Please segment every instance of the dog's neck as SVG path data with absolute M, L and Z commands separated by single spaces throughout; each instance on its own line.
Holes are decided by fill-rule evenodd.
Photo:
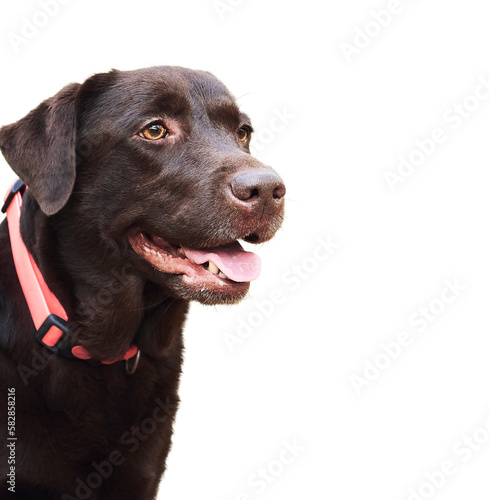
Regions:
M 146 281 L 133 270 L 132 266 L 109 250 L 99 248 L 100 243 L 95 234 L 74 233 L 68 221 L 70 217 L 62 212 L 50 218 L 43 214 L 34 198 L 26 193 L 23 205 L 21 221 L 21 233 L 26 246 L 34 258 L 50 289 L 57 297 L 67 312 L 73 341 L 87 349 L 94 359 L 110 359 L 121 355 L 127 351 L 132 344 L 136 344 L 141 352 L 157 358 L 163 358 L 174 340 L 181 332 L 188 307 L 187 301 L 173 299 L 155 285 Z

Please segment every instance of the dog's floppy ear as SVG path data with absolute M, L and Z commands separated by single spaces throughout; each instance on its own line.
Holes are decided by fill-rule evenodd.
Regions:
M 75 97 L 80 85 L 75 83 L 63 88 L 59 93 L 43 102 L 22 119 L 17 122 L 0 129 L 0 149 L 13 170 L 28 186 L 43 212 L 48 216 L 57 213 L 66 203 L 71 194 L 75 181 L 76 153 L 76 122 Z

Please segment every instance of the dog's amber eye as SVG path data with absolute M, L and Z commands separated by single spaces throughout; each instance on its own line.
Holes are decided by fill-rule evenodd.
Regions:
M 158 123 L 153 123 L 144 128 L 140 134 L 140 136 L 150 140 L 157 140 L 165 137 L 168 135 L 168 131 L 162 124 Z
M 244 142 L 247 141 L 250 135 L 250 133 L 249 129 L 245 127 L 242 127 L 237 130 L 237 135 L 238 139 L 240 142 Z

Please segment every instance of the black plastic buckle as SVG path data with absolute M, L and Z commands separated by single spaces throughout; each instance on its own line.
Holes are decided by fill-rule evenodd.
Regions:
M 77 359 L 71 352 L 72 345 L 68 336 L 69 332 L 68 324 L 65 320 L 54 314 L 50 314 L 43 323 L 36 333 L 36 339 L 46 348 L 57 355 L 71 359 Z M 49 346 L 42 341 L 44 337 L 53 326 L 61 330 L 63 334 L 54 346 Z
M 24 191 L 26 186 L 24 182 L 20 179 L 18 179 L 13 185 L 7 197 L 1 210 L 2 213 L 6 213 L 7 210 L 14 197 L 19 191 L 22 192 Z

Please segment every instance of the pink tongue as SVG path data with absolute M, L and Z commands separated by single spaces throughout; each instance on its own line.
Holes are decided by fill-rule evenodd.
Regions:
M 254 280 L 260 275 L 261 263 L 259 256 L 253 253 L 245 251 L 238 241 L 225 246 L 213 248 L 208 248 L 204 250 L 198 250 L 183 248 L 186 256 L 192 261 L 197 264 L 204 264 L 205 262 L 212 261 L 230 279 L 237 282 L 246 282 Z

